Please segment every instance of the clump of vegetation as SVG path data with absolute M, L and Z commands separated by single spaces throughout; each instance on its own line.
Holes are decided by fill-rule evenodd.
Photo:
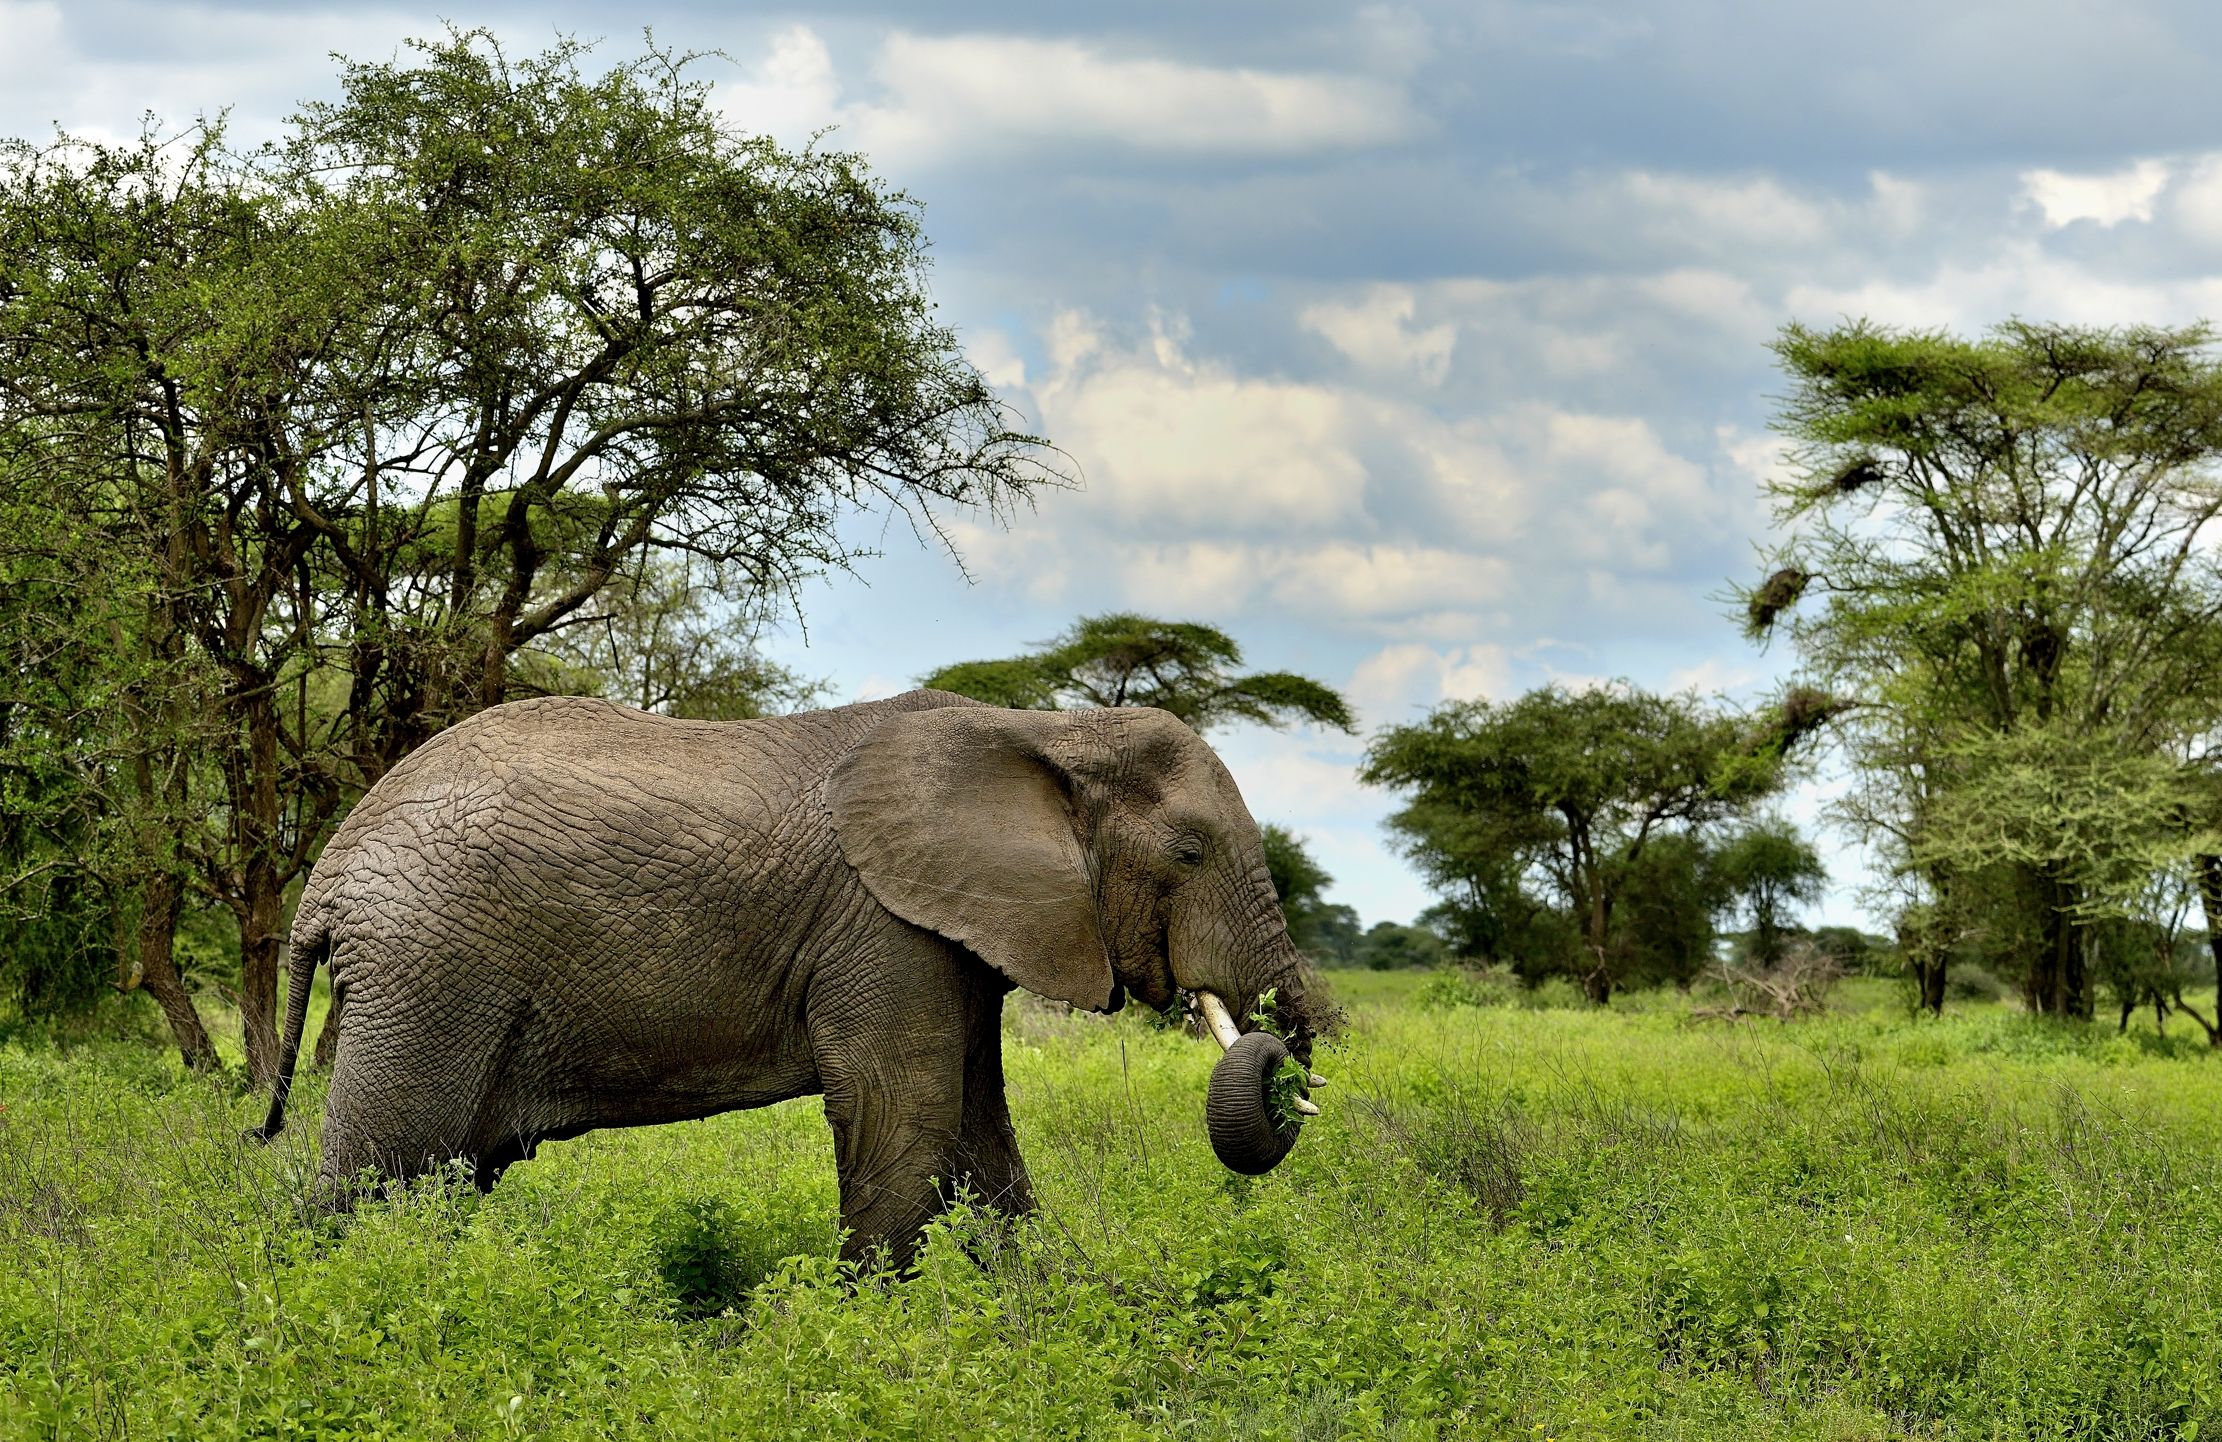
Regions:
M 1493 1007 L 1515 1005 L 1518 982 L 1498 969 L 1458 966 L 1439 969 L 1427 974 L 1413 994 L 1414 1004 L 1425 1011 L 1444 1011 L 1456 1007 Z
M 698 1195 L 685 1198 L 668 1207 L 657 1225 L 653 1252 L 656 1271 L 686 1316 L 710 1316 L 734 1307 L 762 1280 L 766 1270 L 760 1259 L 747 1255 L 731 1206 L 718 1197 Z

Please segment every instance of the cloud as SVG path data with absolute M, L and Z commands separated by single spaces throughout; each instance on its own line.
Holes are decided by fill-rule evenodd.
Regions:
M 1367 473 L 1351 446 L 1352 417 L 1346 397 L 1325 386 L 1237 374 L 1223 364 L 1193 361 L 1183 349 L 1180 323 L 1153 315 L 1146 344 L 1130 349 L 1112 348 L 1092 321 L 1069 313 L 1054 321 L 1049 345 L 1057 367 L 1033 392 L 1048 432 L 1080 459 L 1098 507 L 1140 531 L 1192 533 L 1197 529 L 1331 530 L 1355 523 L 1361 509 Z
M 424 31 L 423 17 L 372 6 L 336 13 L 311 10 L 251 10 L 214 4 L 172 5 L 133 3 L 65 6 L 41 0 L 0 0 L 0 133 L 42 139 L 55 125 L 84 138 L 120 143 L 137 136 L 141 116 L 150 111 L 171 131 L 200 116 L 231 110 L 230 138 L 244 145 L 275 137 L 298 100 L 333 90 L 331 52 L 372 59 L 391 53 L 407 35 Z
M 2197 158 L 2182 171 L 2169 189 L 2168 209 L 2177 226 L 2194 241 L 2207 245 L 2222 243 L 2222 155 L 2210 154 Z
M 1512 658 L 1505 646 L 1486 644 L 1439 648 L 1412 641 L 1383 647 L 1358 664 L 1346 688 L 1364 726 L 1371 727 L 1401 723 L 1414 719 L 1414 713 L 1447 700 L 1506 700 L 1514 691 Z
M 1608 190 L 1624 212 L 1634 212 L 1651 228 L 1697 248 L 1710 249 L 1726 243 L 1761 241 L 1770 246 L 1803 247 L 1825 239 L 1833 218 L 1828 207 L 1798 195 L 1776 177 L 1764 175 L 1730 178 L 1696 174 L 1633 170 L 1614 177 Z
M 2058 254 L 2027 238 L 2007 239 L 1985 255 L 1939 257 L 1927 273 L 1908 277 L 1878 276 L 1847 287 L 1798 284 L 1790 286 L 1783 301 L 1789 314 L 1821 324 L 1845 316 L 1911 328 L 1945 327 L 1972 334 L 2013 315 L 2081 324 L 2116 325 L 2132 322 L 2159 322 L 2211 312 L 2218 295 L 2217 278 L 2202 277 L 2181 281 L 2139 279 L 2117 267 L 2087 264 Z
M 2110 228 L 2126 221 L 2151 221 L 2155 202 L 2169 181 L 2170 169 L 2162 160 L 2141 159 L 2120 170 L 2098 174 L 2071 174 L 2049 169 L 2033 169 L 2021 175 L 2025 200 L 2039 208 L 2048 227 L 2059 228 L 2085 219 Z
M 773 35 L 765 58 L 717 88 L 720 104 L 733 122 L 795 144 L 826 125 L 838 127 L 837 143 L 858 148 L 884 166 L 977 164 L 987 158 L 1088 147 L 1168 157 L 1288 157 L 1342 153 L 1389 144 L 1415 132 L 1419 121 L 1400 87 L 1373 75 L 1206 65 L 1149 54 L 1115 54 L 1099 43 L 1008 34 L 925 35 L 899 30 L 883 39 L 865 67 L 872 95 L 842 84 L 830 47 L 815 28 L 794 24 Z
M 873 154 L 886 147 L 942 155 L 1039 148 L 1085 142 L 1162 154 L 1283 156 L 1364 149 L 1410 134 L 1417 122 L 1400 91 L 1372 77 L 1210 66 L 1146 55 L 1120 56 L 1088 43 L 1004 35 L 926 36 L 899 32 L 886 40 L 870 70 L 888 98 L 862 112 Z
M 823 127 L 837 123 L 840 116 L 840 83 L 831 51 L 822 37 L 808 26 L 794 24 L 775 33 L 767 44 L 765 56 L 739 79 L 722 80 L 714 89 L 716 101 L 728 120 L 743 130 L 769 135 L 786 145 L 800 145 Z
M 1503 559 L 1436 547 L 1401 544 L 1362 545 L 1345 542 L 1295 546 L 1225 541 L 1119 544 L 1110 549 L 1127 604 L 1222 616 L 1263 603 L 1280 613 L 1354 629 L 1375 622 L 1488 603 L 1504 596 L 1512 570 Z
M 1447 322 L 1416 330 L 1411 325 L 1417 302 L 1411 286 L 1377 285 L 1353 303 L 1320 302 L 1307 307 L 1298 316 L 1301 324 L 1327 338 L 1339 352 L 1361 368 L 1394 376 L 1409 375 L 1430 386 L 1439 384 L 1447 371 L 1457 339 L 1457 326 Z

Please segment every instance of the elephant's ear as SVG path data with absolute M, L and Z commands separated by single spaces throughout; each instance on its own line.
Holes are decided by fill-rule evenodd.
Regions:
M 1092 1010 L 1108 1009 L 1114 986 L 1088 868 L 1068 793 L 1070 778 L 1049 752 L 1050 744 L 1071 722 L 1061 715 L 954 706 L 894 715 L 867 734 L 830 775 L 825 793 L 841 849 L 874 898 L 899 918 L 965 945 L 1026 990 Z

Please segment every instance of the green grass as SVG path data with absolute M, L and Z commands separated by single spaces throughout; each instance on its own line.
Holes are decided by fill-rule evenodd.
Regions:
M 1421 1007 L 1418 977 L 1347 975 L 1351 1032 L 1317 1059 L 1334 1083 L 1289 1162 L 1251 1183 L 1215 1165 L 1200 1122 L 1210 1051 L 1131 1016 L 1105 1021 L 1014 1005 L 1005 1021 L 1014 1110 L 1045 1207 L 1040 1218 L 1007 1232 L 962 1212 L 939 1227 L 913 1280 L 852 1279 L 838 1272 L 830 1143 L 815 1100 L 679 1126 L 600 1133 L 546 1149 L 488 1196 L 435 1184 L 337 1223 L 303 1215 L 320 1082 L 305 1089 L 298 1126 L 269 1150 L 239 1142 L 262 1100 L 179 1072 L 157 1049 L 117 1042 L 0 1048 L 0 1430 L 32 1436 L 747 1437 L 933 1436 L 1240 1437 L 2189 1437 L 2222 1424 L 2222 1061 L 2185 1039 L 2049 1026 L 1996 1007 L 1916 1023 L 1879 988 L 1852 991 L 1845 1013 L 1806 1023 L 1692 1023 L 1671 995 L 1615 1010 Z

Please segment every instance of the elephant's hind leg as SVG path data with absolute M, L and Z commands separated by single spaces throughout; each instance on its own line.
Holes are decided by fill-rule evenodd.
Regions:
M 320 1189 L 335 1196 L 352 1188 L 367 1172 L 385 1183 L 404 1182 L 461 1159 L 488 1185 L 515 1156 L 485 1157 L 512 1128 L 489 1129 L 488 1116 L 498 1104 L 518 1026 L 518 1007 L 485 993 L 387 997 L 367 988 L 350 1000 L 350 1039 L 337 1060 L 324 1116 Z

